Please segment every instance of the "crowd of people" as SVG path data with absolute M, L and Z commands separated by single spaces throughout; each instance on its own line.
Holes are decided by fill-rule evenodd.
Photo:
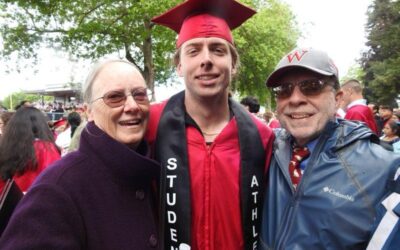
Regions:
M 231 31 L 253 16 L 255 11 L 234 0 L 214 1 L 189 0 L 152 19 L 154 23 L 168 27 L 178 33 L 174 61 L 178 75 L 184 79 L 185 89 L 162 102 L 151 104 L 145 80 L 135 65 L 123 60 L 106 60 L 96 63 L 88 74 L 83 90 L 84 112 L 70 112 L 65 120 L 49 124 L 45 114 L 25 102 L 11 115 L 1 116 L 2 132 L 0 139 L 0 172 L 2 181 L 13 179 L 25 194 L 15 209 L 0 239 L 0 249 L 288 249 L 397 249 L 400 243 L 400 180 L 399 127 L 397 113 L 390 105 L 368 105 L 362 94 L 362 85 L 355 78 L 340 85 L 338 69 L 327 53 L 313 48 L 296 48 L 286 54 L 267 78 L 266 85 L 274 94 L 277 106 L 275 112 L 270 111 L 260 114 L 260 104 L 256 98 L 249 96 L 237 102 L 230 96 L 229 87 L 240 65 Z M 50 129 L 63 125 L 62 131 Z

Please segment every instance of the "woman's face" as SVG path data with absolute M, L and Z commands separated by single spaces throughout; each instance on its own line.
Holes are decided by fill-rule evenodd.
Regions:
M 391 128 L 388 123 L 386 123 L 383 128 L 383 133 L 387 136 L 393 136 L 395 134 L 393 130 Z
M 114 139 L 135 149 L 143 138 L 146 130 L 148 120 L 149 108 L 149 101 L 147 97 L 139 94 L 147 93 L 145 81 L 140 73 L 136 68 L 129 64 L 124 62 L 110 62 L 101 69 L 93 83 L 92 90 L 92 94 L 93 98 L 88 107 L 88 120 L 93 122 L 101 129 Z M 116 104 L 108 103 L 119 96 L 122 96 L 124 100 Z

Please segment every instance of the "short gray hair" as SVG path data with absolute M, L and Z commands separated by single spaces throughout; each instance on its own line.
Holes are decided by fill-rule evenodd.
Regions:
M 94 64 L 94 65 L 90 71 L 86 79 L 82 90 L 83 100 L 85 103 L 89 104 L 92 100 L 93 85 L 98 75 L 103 68 L 108 64 L 117 62 L 126 63 L 132 66 L 138 70 L 140 73 L 140 70 L 132 63 L 128 61 L 121 59 L 105 59 L 107 60 L 100 61 Z

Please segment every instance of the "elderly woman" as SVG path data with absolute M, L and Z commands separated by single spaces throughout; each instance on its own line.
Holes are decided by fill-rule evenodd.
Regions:
M 147 124 L 149 108 L 149 99 L 144 79 L 135 66 L 128 62 L 116 60 L 101 63 L 94 68 L 88 78 L 84 90 L 84 100 L 86 104 L 89 123 L 82 133 L 78 151 L 70 153 L 45 171 L 36 181 L 16 209 L 0 241 L 1 249 L 153 249 L 158 247 L 157 229 L 155 215 L 153 185 L 158 179 L 160 168 L 156 162 L 148 158 L 149 154 L 147 145 L 143 140 Z

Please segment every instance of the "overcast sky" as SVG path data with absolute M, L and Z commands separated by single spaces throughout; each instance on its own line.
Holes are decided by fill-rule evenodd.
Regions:
M 326 51 L 334 61 L 339 69 L 339 75 L 342 76 L 346 75 L 349 68 L 355 64 L 357 59 L 361 57 L 361 53 L 365 48 L 366 37 L 365 36 L 365 25 L 367 21 L 367 9 L 373 0 L 337 0 L 333 1 L 329 0 L 284 0 L 290 4 L 297 18 L 303 37 L 298 41 L 298 45 L 304 47 L 314 47 Z
M 313 47 L 327 51 L 336 64 L 339 69 L 339 75 L 344 76 L 350 67 L 356 63 L 356 59 L 360 58 L 361 52 L 365 47 L 365 34 L 366 14 L 367 8 L 373 0 L 283 0 L 291 6 L 303 35 L 297 44 L 302 47 Z M 39 65 L 34 68 L 29 68 L 20 73 L 5 74 L 3 71 L 6 66 L 4 62 L 0 61 L 0 100 L 14 91 L 38 89 L 43 88 L 46 84 L 70 82 L 72 77 L 75 82 L 83 81 L 88 71 L 88 66 L 77 65 L 73 66 L 64 59 L 65 55 L 55 53 L 44 48 L 39 57 Z M 157 99 L 164 99 L 164 97 L 157 97 Z

